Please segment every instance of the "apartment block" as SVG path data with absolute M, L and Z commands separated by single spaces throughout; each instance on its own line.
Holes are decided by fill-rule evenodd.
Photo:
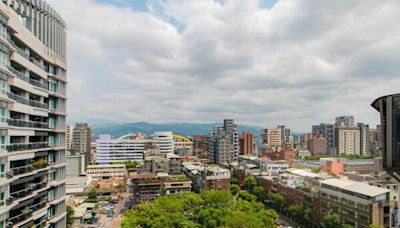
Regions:
M 187 177 L 191 179 L 192 183 L 192 187 L 194 191 L 199 192 L 203 190 L 230 190 L 230 183 L 231 175 L 229 170 L 218 166 L 213 165 L 211 166 L 205 165 L 201 163 L 191 162 L 183 163 L 183 171 Z
M 0 155 L 0 227 L 37 227 L 66 228 L 65 198 L 65 155 L 66 105 L 66 86 L 67 82 L 66 73 L 67 68 L 66 59 L 66 24 L 57 12 L 44 1 L 34 1 L 16 0 L 10 1 L 2 0 L 0 6 Z
M 190 192 L 191 188 L 191 181 L 187 177 L 182 175 L 172 176 L 166 175 L 168 176 L 153 174 L 155 173 L 142 173 L 140 174 L 131 175 L 130 180 L 131 184 L 130 185 L 131 190 L 133 193 L 134 201 L 134 205 L 137 205 L 141 203 L 151 202 L 158 198 L 158 197 L 172 194 L 176 194 L 184 192 Z
M 209 155 L 209 150 L 210 136 L 208 135 L 194 135 L 193 138 L 193 144 L 194 156 L 198 157 L 199 158 L 204 158 L 208 159 Z
M 223 127 L 217 127 L 210 133 L 209 156 L 209 161 L 216 164 L 227 163 L 234 161 L 236 161 L 239 154 L 239 134 L 236 130 L 236 125 L 234 125 L 234 120 L 230 119 L 225 119 Z
M 323 155 L 327 155 L 328 151 L 326 147 L 327 146 L 326 139 L 322 134 L 317 133 L 313 135 L 313 138 L 308 141 L 308 148 L 312 155 L 318 155 L 316 156 Z
M 84 168 L 85 172 L 88 165 L 91 164 L 91 154 L 90 156 L 91 148 L 91 129 L 87 123 L 76 123 L 76 124 L 72 132 L 72 137 L 71 148 L 72 154 L 84 154 L 85 156 L 85 164 Z
M 336 153 L 335 145 L 334 141 L 335 139 L 334 124 L 324 123 L 319 123 L 321 124 L 312 126 L 312 131 L 313 135 L 317 134 L 321 134 L 326 140 L 326 150 L 325 154 L 335 155 Z
M 240 135 L 239 140 L 240 150 L 239 154 L 242 155 L 253 155 L 253 135 L 250 133 L 245 131 Z
M 355 227 L 368 228 L 370 224 L 382 225 L 384 227 L 394 227 L 394 224 L 391 224 L 394 218 L 391 213 L 395 206 L 395 192 L 391 190 L 374 186 L 364 183 L 338 179 L 337 178 L 320 181 L 321 185 L 319 190 L 320 204 L 320 213 L 323 214 L 334 213 L 339 215 L 342 221 L 342 224 L 348 224 Z

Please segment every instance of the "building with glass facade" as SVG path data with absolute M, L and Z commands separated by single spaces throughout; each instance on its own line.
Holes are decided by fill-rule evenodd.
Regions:
M 60 228 L 66 227 L 65 196 L 65 135 L 66 101 L 66 26 L 63 20 L 54 9 L 42 0 L 1 0 L 0 5 L 0 227 L 37 227 Z

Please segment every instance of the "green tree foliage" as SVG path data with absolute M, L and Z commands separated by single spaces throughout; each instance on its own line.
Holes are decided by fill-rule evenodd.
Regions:
M 263 202 L 266 198 L 266 194 L 265 189 L 261 186 L 255 186 L 252 191 L 253 193 L 257 198 L 257 200 Z
M 248 176 L 245 178 L 244 185 L 244 189 L 250 192 L 252 191 L 255 186 L 257 186 L 257 184 L 256 180 L 254 176 Z
M 299 205 L 293 205 L 289 206 L 289 207 L 288 211 L 290 215 L 294 220 L 299 221 L 303 220 L 305 215 L 305 208 Z
M 235 184 L 233 184 L 230 186 L 230 190 L 233 196 L 236 196 L 240 190 L 240 189 L 239 185 Z
M 238 179 L 233 177 L 231 179 L 231 185 L 238 185 Z
M 238 198 L 240 198 L 247 201 L 252 202 L 252 201 L 256 201 L 257 197 L 254 195 L 246 191 L 241 191 L 240 193 L 239 191 Z
M 382 225 L 372 224 L 368 226 L 370 227 L 368 228 L 383 228 L 383 226 Z
M 73 224 L 73 220 L 74 210 L 72 207 L 68 206 L 66 207 L 67 217 L 67 223 L 68 225 L 72 225 Z
M 96 188 L 92 188 L 89 192 L 88 194 L 88 198 L 92 200 L 96 199 L 97 195 L 97 193 L 95 189 Z
M 281 194 L 277 193 L 270 193 L 268 196 L 268 198 L 274 208 L 278 210 L 281 210 L 285 205 L 284 197 Z
M 322 223 L 323 223 L 325 228 L 341 228 L 341 222 L 339 216 L 336 214 L 328 214 L 324 216 L 323 219 Z
M 142 204 L 135 209 L 126 211 L 124 215 L 124 219 L 122 223 L 122 228 L 139 227 L 144 227 L 148 228 L 157 227 L 169 228 L 182 227 L 203 227 L 207 228 L 220 227 L 247 227 L 251 228 L 262 227 L 275 227 L 274 221 L 278 216 L 274 210 L 266 210 L 263 204 L 259 202 L 243 200 L 240 196 L 236 201 L 230 192 L 220 190 L 218 191 L 205 191 L 199 194 L 193 193 L 183 193 L 161 197 L 152 203 Z M 257 197 L 247 192 L 245 193 L 252 195 L 254 199 Z

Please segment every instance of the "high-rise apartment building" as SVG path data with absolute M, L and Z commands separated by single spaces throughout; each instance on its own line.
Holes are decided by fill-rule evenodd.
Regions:
M 242 155 L 253 155 L 253 135 L 250 133 L 245 131 L 241 133 L 243 134 L 241 136 L 240 134 L 239 140 L 240 150 L 239 154 Z
M 75 128 L 71 125 L 67 125 L 66 128 L 66 147 L 67 151 L 69 151 L 72 149 L 71 145 L 72 147 L 71 141 L 72 143 L 72 138 L 73 128 Z
M 369 129 L 369 144 L 370 152 L 373 153 L 378 153 L 382 146 L 382 139 L 380 129 L 380 125 L 379 125 L 375 128 L 377 129 Z
M 334 124 L 324 123 L 319 123 L 321 124 L 312 126 L 312 133 L 315 134 L 319 133 L 320 134 L 326 139 L 326 154 L 333 155 L 337 154 L 336 153 L 335 143 L 334 141 L 335 137 L 334 128 Z
M 209 148 L 210 136 L 208 135 L 194 135 L 193 138 L 193 144 L 194 156 L 201 158 L 207 158 L 208 160 L 209 154 Z
M 357 128 L 359 129 L 360 133 L 360 155 L 368 155 L 370 154 L 369 143 L 369 125 L 361 123 L 357 123 Z
M 91 162 L 91 158 L 90 154 L 91 148 L 91 129 L 87 123 L 76 123 L 76 124 L 72 132 L 72 140 L 71 144 L 72 150 L 72 154 L 78 155 L 79 154 L 84 154 L 85 156 L 85 165 L 84 170 L 86 171 L 87 166 L 92 163 Z
M 234 124 L 234 119 L 225 119 L 223 127 L 216 127 L 213 132 L 210 132 L 209 156 L 209 161 L 216 164 L 225 163 L 236 161 L 239 153 L 239 134 L 236 130 L 236 126 Z
M 308 142 L 308 148 L 312 155 L 327 155 L 326 145 L 326 141 L 325 137 L 321 134 L 316 133 L 313 136 Z
M 66 96 L 66 24 L 56 11 L 43 1 L 9 0 L 2 0 L 0 6 L 0 131 L 0 227 L 37 227 L 66 228 L 65 198 L 65 177 L 66 173 L 65 164 Z
M 269 146 L 271 148 L 275 150 L 280 150 L 282 145 L 281 135 L 281 131 L 282 132 L 280 128 L 270 128 L 266 130 L 267 134 L 267 143 Z
M 353 127 L 357 126 L 355 124 L 355 120 L 353 116 L 340 116 L 336 117 L 335 121 L 335 125 L 338 127 Z

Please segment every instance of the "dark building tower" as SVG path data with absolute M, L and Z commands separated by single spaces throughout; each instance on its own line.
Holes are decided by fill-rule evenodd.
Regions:
M 194 135 L 193 138 L 193 148 L 194 154 L 196 157 L 203 158 L 207 158 L 208 160 L 209 154 L 209 150 L 210 136 L 208 135 Z
M 218 164 L 222 163 L 228 163 L 236 160 L 239 153 L 239 134 L 236 130 L 236 126 L 234 124 L 234 120 L 230 119 L 225 119 L 223 127 L 215 127 L 214 131 L 210 132 L 209 157 L 209 162 Z
M 252 155 L 253 153 L 253 136 L 251 133 L 244 131 L 240 137 L 239 139 L 240 151 L 240 155 Z

